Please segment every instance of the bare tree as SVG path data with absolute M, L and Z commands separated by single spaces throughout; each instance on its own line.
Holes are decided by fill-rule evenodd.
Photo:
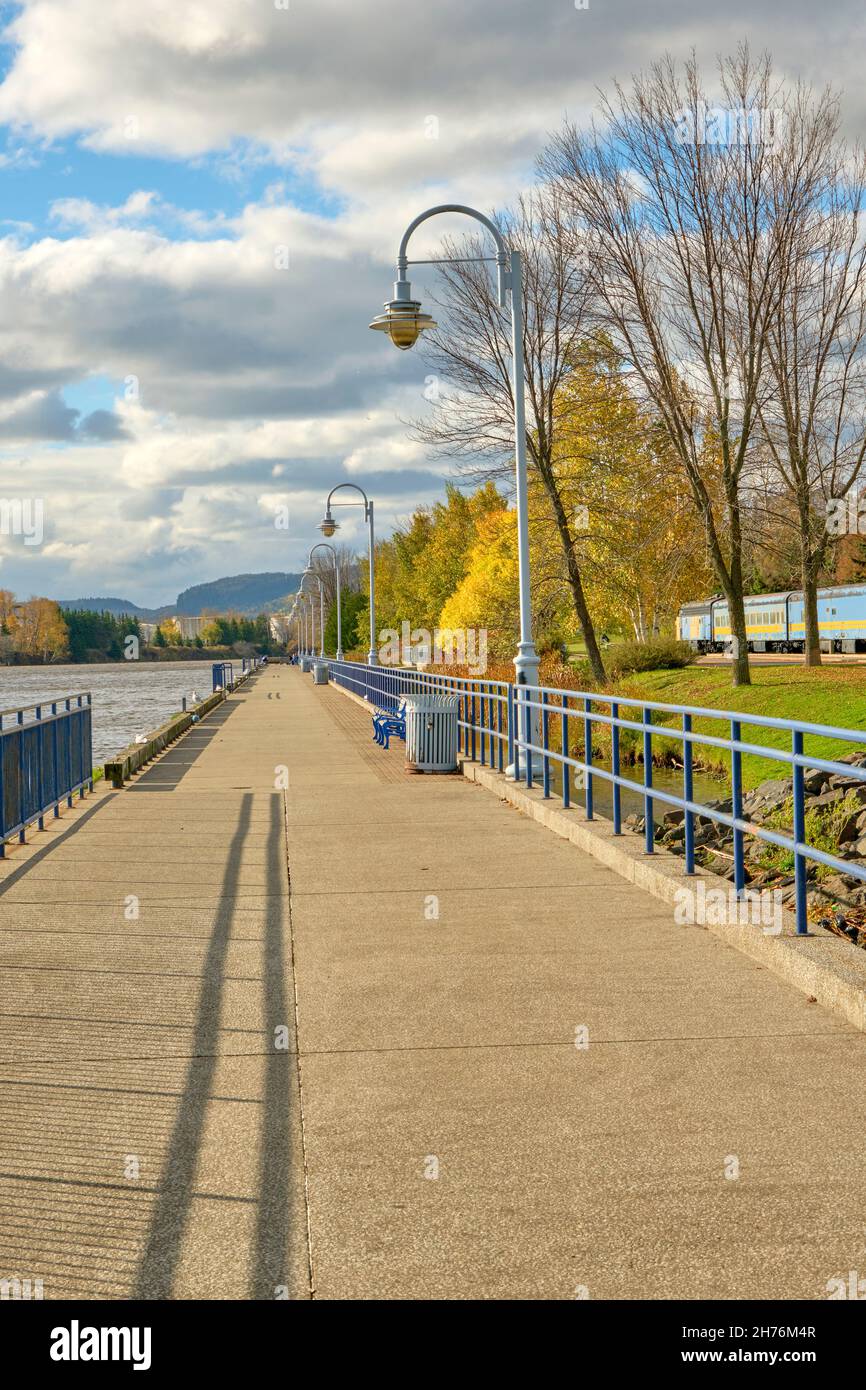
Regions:
M 565 563 L 567 585 L 595 678 L 605 680 L 604 665 L 586 597 L 577 544 L 579 530 L 556 470 L 558 439 L 556 401 L 576 345 L 588 330 L 591 295 L 586 275 L 563 238 L 558 192 L 543 189 L 521 200 L 514 211 L 498 219 L 504 235 L 523 256 L 524 359 L 527 395 L 527 451 L 530 468 L 536 474 L 549 501 Z M 458 263 L 441 266 L 443 286 L 436 298 L 442 326 L 424 338 L 425 358 L 442 383 L 429 414 L 414 424 L 416 436 L 457 462 L 462 471 L 476 478 L 501 478 L 509 486 L 513 476 L 513 400 L 509 319 L 499 306 L 488 267 L 460 258 Z M 477 238 L 447 243 L 444 255 L 458 258 L 484 254 Z
M 866 160 L 861 150 L 850 152 L 837 140 L 839 121 L 835 100 L 827 93 L 813 106 L 801 90 L 786 116 L 782 148 L 786 177 L 802 181 L 805 164 L 812 195 L 793 227 L 782 304 L 768 329 L 767 352 L 773 388 L 759 404 L 760 419 L 772 461 L 794 507 L 798 523 L 800 579 L 804 597 L 806 665 L 821 663 L 817 592 L 820 575 L 832 545 L 832 528 L 828 527 L 828 504 L 844 502 L 861 473 L 866 452 L 866 248 L 860 227 L 866 201 Z
M 766 345 L 770 328 L 782 305 L 784 249 L 804 190 L 786 181 L 787 204 L 779 189 L 773 139 L 766 139 L 766 124 L 785 102 L 766 55 L 755 62 L 745 46 L 718 66 L 721 107 L 710 100 L 693 54 L 680 72 L 668 56 L 602 104 L 602 122 L 584 133 L 568 123 L 542 158 L 542 168 L 568 198 L 580 255 L 589 237 L 589 267 L 607 330 L 657 412 L 688 483 L 718 579 L 727 599 L 734 647 L 734 684 L 750 683 L 743 592 L 743 542 L 740 487 L 758 421 L 758 408 L 766 383 Z M 707 479 L 708 458 L 717 457 L 718 479 Z
M 327 611 L 336 601 L 336 576 L 334 556 L 324 550 L 316 550 L 312 557 L 311 566 L 316 578 L 322 581 Z M 340 576 L 341 591 L 344 596 L 359 587 L 359 564 L 357 555 L 349 545 L 339 543 L 334 545 Z M 318 583 L 314 586 L 308 585 L 307 592 L 313 594 L 313 587 L 318 595 Z

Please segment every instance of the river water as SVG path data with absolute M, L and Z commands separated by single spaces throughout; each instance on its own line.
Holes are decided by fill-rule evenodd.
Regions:
M 5 710 L 42 703 L 88 691 L 92 694 L 93 760 L 96 767 L 135 740 L 138 734 L 152 732 L 170 716 L 181 709 L 184 695 L 191 701 L 194 692 L 202 699 L 212 692 L 211 661 L 180 661 L 176 662 L 133 662 L 0 667 L 0 709 Z M 235 662 L 235 673 L 239 674 L 240 662 Z
M 728 778 L 719 778 L 697 770 L 693 774 L 693 800 L 705 804 L 730 796 L 730 783 Z M 682 770 L 666 767 L 653 766 L 653 786 L 657 792 L 668 792 L 681 798 L 684 794 Z M 593 779 L 593 796 L 594 812 L 604 819 L 613 821 L 613 796 L 612 783 L 596 775 Z M 644 815 L 645 807 L 643 793 L 621 787 L 621 815 L 623 819 L 630 814 Z M 554 798 L 561 798 L 562 783 L 561 766 L 551 759 L 551 793 Z M 642 786 L 644 768 L 640 763 L 634 766 L 622 765 L 620 775 Z M 657 797 L 653 799 L 653 823 L 660 824 L 667 812 L 673 809 L 670 804 Z M 572 770 L 570 801 L 574 805 L 585 807 L 585 791 L 575 787 L 576 770 Z M 539 787 L 542 781 L 540 772 L 535 781 Z M 606 768 L 606 764 L 598 757 L 599 766 Z

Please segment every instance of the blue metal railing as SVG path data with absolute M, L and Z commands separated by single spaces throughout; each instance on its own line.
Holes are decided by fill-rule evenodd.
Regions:
M 562 805 L 571 805 L 572 771 L 581 773 L 587 819 L 594 819 L 594 783 L 597 778 L 611 785 L 613 831 L 622 834 L 621 793 L 624 788 L 643 799 L 645 852 L 655 852 L 653 809 L 656 801 L 684 812 L 684 874 L 695 873 L 695 816 L 723 825 L 733 832 L 734 887 L 739 896 L 745 892 L 745 837 L 753 837 L 793 855 L 797 933 L 807 934 L 807 863 L 814 862 L 866 883 L 866 866 L 816 849 L 806 841 L 805 769 L 816 770 L 866 784 L 866 767 L 804 754 L 805 735 L 866 746 L 866 731 L 708 708 L 653 702 L 620 696 L 460 677 L 328 660 L 332 679 L 384 708 L 395 709 L 404 694 L 433 691 L 459 695 L 459 750 L 466 758 L 504 770 L 505 758 L 515 777 L 532 788 L 540 768 L 543 796 L 551 796 L 551 763 L 560 767 Z M 792 828 L 790 836 L 746 820 L 743 815 L 742 754 L 750 754 L 791 767 Z M 693 773 L 695 744 L 722 750 L 731 757 L 731 812 L 694 800 Z M 653 736 L 676 739 L 682 746 L 682 796 L 653 785 Z M 620 734 L 624 729 L 640 737 L 643 777 L 640 783 L 622 774 Z M 742 739 L 742 725 L 787 732 L 791 750 Z M 596 726 L 610 730 L 610 768 L 593 761 L 593 732 Z M 730 737 L 694 731 L 695 718 L 727 722 Z M 655 715 L 677 717 L 679 726 L 654 722 Z M 560 748 L 552 746 L 551 729 L 558 727 Z M 623 718 L 622 709 L 639 711 L 635 718 Z
M 458 698 L 458 751 L 470 759 L 503 771 L 513 760 L 513 687 L 507 682 L 445 676 L 404 668 L 365 665 L 346 661 L 340 662 L 327 658 L 331 680 L 366 699 L 378 708 L 393 711 L 397 710 L 406 694 L 435 693 L 457 694 Z
M 92 790 L 92 724 L 91 694 L 87 692 L 56 701 L 0 712 L 0 858 L 5 855 L 5 841 L 17 832 L 19 842 L 24 843 L 26 826 L 35 821 L 43 830 L 45 814 L 52 810 L 57 817 L 63 799 L 71 807 L 75 791 L 82 797 L 86 789 Z

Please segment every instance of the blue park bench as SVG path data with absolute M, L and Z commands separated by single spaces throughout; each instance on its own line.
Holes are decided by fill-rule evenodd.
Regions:
M 405 701 L 397 711 L 379 708 L 375 712 L 372 718 L 374 732 L 373 736 L 376 742 L 387 749 L 391 735 L 396 735 L 404 741 L 406 736 Z

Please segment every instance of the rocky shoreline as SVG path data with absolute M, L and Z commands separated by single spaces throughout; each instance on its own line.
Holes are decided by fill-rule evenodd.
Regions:
M 840 859 L 866 869 L 866 780 L 840 772 L 829 774 L 821 769 L 807 768 L 804 773 L 806 838 L 811 845 Z M 866 948 L 866 881 L 813 862 L 807 862 L 809 920 Z M 779 890 L 783 906 L 793 906 L 795 891 L 792 855 L 746 832 L 744 839 L 745 884 L 752 891 Z M 788 836 L 792 835 L 793 797 L 791 779 L 769 779 L 743 796 L 743 816 L 750 822 Z M 707 816 L 695 816 L 695 858 L 700 867 L 733 881 L 733 831 Z M 675 854 L 684 854 L 685 812 L 672 808 L 655 831 L 656 843 Z M 838 759 L 838 763 L 866 769 L 866 751 L 858 751 Z M 643 834 L 645 817 L 631 814 L 624 823 L 630 830 Z M 730 814 L 732 807 L 731 797 L 708 803 L 708 808 Z

